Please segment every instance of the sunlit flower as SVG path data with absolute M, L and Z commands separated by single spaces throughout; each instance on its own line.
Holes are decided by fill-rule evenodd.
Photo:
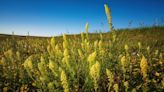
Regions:
M 95 62 L 96 56 L 97 55 L 96 51 L 92 53 L 88 56 L 88 59 L 90 65 L 91 65 Z
M 100 77 L 100 63 L 98 61 L 93 65 L 92 66 L 90 69 L 90 75 L 93 80 L 94 84 L 94 89 L 97 90 L 98 88 L 98 83 L 97 83 Z
M 148 64 L 146 59 L 143 55 L 140 63 L 140 65 L 141 71 L 143 75 L 144 78 L 147 76 Z
M 125 50 L 126 51 L 130 50 L 129 49 L 128 45 L 127 44 L 124 46 Z
M 110 9 L 106 3 L 104 6 L 105 8 L 105 12 L 108 20 L 109 28 L 110 26 L 110 31 L 114 30 L 113 29 L 112 22 L 111 12 Z
M 61 78 L 61 83 L 64 89 L 64 92 L 69 92 L 69 86 L 67 81 L 67 77 L 64 71 L 62 69 L 60 80 Z
M 113 87 L 115 92 L 119 92 L 119 88 L 118 84 L 114 84 L 114 86 Z
M 89 23 L 87 22 L 85 26 L 86 33 L 88 33 Z

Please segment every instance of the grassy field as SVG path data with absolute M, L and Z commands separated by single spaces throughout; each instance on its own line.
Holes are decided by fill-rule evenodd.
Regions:
M 40 91 L 44 92 L 51 91 L 60 91 L 64 90 L 66 92 L 71 91 L 75 92 L 78 91 L 83 92 L 98 91 L 102 92 L 107 91 L 145 91 L 162 91 L 164 87 L 163 82 L 164 84 L 163 52 L 164 54 L 164 27 L 146 27 L 148 28 L 128 29 L 115 30 L 114 34 L 110 32 L 108 33 L 89 33 L 87 38 L 87 34 L 83 33 L 78 35 L 69 35 L 59 36 L 54 38 L 44 37 L 20 36 L 4 35 L 0 35 L 1 42 L 0 43 L 0 56 L 1 60 L 0 65 L 0 71 L 1 75 L 0 82 L 0 89 L 5 92 L 5 90 L 12 91 L 20 91 L 24 92 L 29 91 Z M 143 70 L 140 62 L 143 61 L 144 59 L 147 65 L 146 70 Z M 147 75 L 143 75 L 144 72 Z
M 116 44 L 119 45 L 118 48 L 123 48 L 126 43 L 132 47 L 136 47 L 138 43 L 139 42 L 140 42 L 145 46 L 149 46 L 153 49 L 156 49 L 163 50 L 164 46 L 164 27 L 162 26 L 159 26 L 155 27 L 150 27 L 127 29 L 121 29 L 115 30 L 117 37 L 116 37 L 118 41 Z M 39 41 L 40 43 L 41 44 L 48 45 L 48 40 L 52 39 L 51 38 L 51 37 L 28 36 L 10 35 L 0 34 L 0 38 L 1 42 L 0 43 L 2 47 L 1 48 L 5 47 L 3 46 L 6 42 L 12 43 L 13 40 L 18 43 L 22 41 L 26 41 L 35 44 L 35 42 Z M 103 36 L 103 41 L 104 43 L 108 43 L 111 39 L 112 41 L 112 34 L 109 32 L 106 33 L 89 33 L 89 39 L 91 43 L 92 43 L 97 40 L 100 40 L 100 34 Z M 66 34 L 68 39 L 75 39 L 73 40 L 77 41 L 81 40 L 81 34 L 75 34 L 77 35 L 70 34 Z M 63 41 L 63 37 L 61 36 L 56 36 L 55 38 L 57 43 L 62 43 Z M 6 50 L 12 47 L 9 46 L 8 48 L 6 47 L 5 46 Z M 30 43 L 29 45 L 31 45 Z M 4 52 L 3 50 L 2 52 Z
M 105 9 L 111 32 L 107 33 L 88 33 L 88 24 L 86 24 L 86 29 L 83 33 L 76 35 L 69 35 L 63 34 L 63 36 L 51 37 L 52 38 L 46 37 L 22 36 L 12 35 L 0 35 L 0 92 L 66 92 L 148 92 L 152 91 L 159 92 L 163 92 L 164 88 L 164 26 L 152 27 L 148 27 L 132 29 L 126 29 L 114 30 L 112 27 L 110 12 L 106 4 Z

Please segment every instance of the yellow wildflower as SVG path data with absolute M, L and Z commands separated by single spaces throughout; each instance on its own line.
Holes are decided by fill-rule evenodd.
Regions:
M 85 26 L 86 33 L 88 33 L 89 23 L 87 22 Z
M 32 69 L 33 67 L 32 60 L 29 60 L 28 63 L 27 63 L 29 68 Z
M 61 78 L 61 83 L 64 89 L 64 92 L 69 92 L 69 85 L 68 84 L 66 75 L 64 71 L 62 69 L 60 80 Z
M 119 88 L 118 84 L 114 84 L 114 86 L 113 87 L 115 92 L 119 92 Z
M 111 13 L 110 9 L 106 3 L 105 6 L 104 4 L 106 15 L 108 20 L 109 28 L 110 26 L 110 31 L 113 31 L 112 20 Z
M 127 52 L 129 49 L 128 45 L 126 44 L 124 47 Z
M 55 64 L 51 59 L 49 62 L 49 69 L 54 70 L 55 68 Z
M 148 64 L 146 59 L 143 55 L 140 63 L 140 65 L 141 71 L 143 75 L 144 78 L 147 76 Z
M 106 73 L 108 78 L 109 83 L 108 84 L 108 92 L 110 92 L 110 90 L 114 81 L 114 76 L 110 70 L 106 69 Z
M 121 64 L 124 68 L 126 65 L 126 57 L 124 55 L 121 59 Z
M 93 65 L 92 66 L 90 69 L 90 75 L 93 80 L 94 84 L 94 88 L 96 92 L 98 88 L 98 83 L 97 83 L 99 79 L 100 75 L 100 63 L 98 61 Z
M 96 56 L 97 55 L 96 51 L 92 53 L 88 56 L 88 59 L 90 65 L 91 65 L 95 62 Z
M 51 46 L 54 47 L 55 45 L 55 37 L 52 37 L 51 40 Z

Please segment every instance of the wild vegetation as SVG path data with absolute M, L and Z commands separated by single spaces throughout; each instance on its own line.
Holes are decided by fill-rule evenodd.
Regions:
M 35 92 L 33 91 L 42 92 L 97 92 L 135 92 L 142 91 L 146 92 L 153 91 L 162 92 L 164 89 L 164 39 L 164 27 L 153 27 L 134 29 L 118 30 L 114 30 L 112 26 L 112 19 L 110 14 L 110 10 L 106 4 L 105 6 L 105 11 L 107 16 L 109 27 L 112 32 L 106 33 L 97 33 L 89 34 L 88 32 L 89 24 L 87 23 L 85 28 L 86 32 L 83 32 L 79 35 L 69 35 L 63 34 L 63 37 L 41 38 L 37 38 L 28 36 L 26 37 L 10 36 L 12 37 L 5 36 L 1 39 L 0 46 L 0 92 L 11 92 L 9 91 L 17 92 Z

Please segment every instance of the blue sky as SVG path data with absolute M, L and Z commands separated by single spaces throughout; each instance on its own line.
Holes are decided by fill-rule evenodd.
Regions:
M 145 25 L 151 25 L 156 22 L 160 22 L 161 18 L 163 18 L 164 16 L 164 0 L 0 0 L 0 33 L 11 34 L 14 30 L 15 34 L 22 35 L 26 35 L 29 31 L 30 35 L 43 36 L 50 36 L 59 35 L 63 33 L 79 33 L 85 30 L 85 23 L 89 21 L 89 32 L 94 32 L 97 30 L 101 30 L 105 32 L 109 31 L 109 30 L 105 13 L 104 8 L 104 3 L 107 3 L 111 9 L 112 12 L 113 24 L 115 28 L 127 28 L 129 23 L 129 21 L 133 21 L 131 26 L 129 27 L 138 27 L 139 23 L 143 23 L 143 21 Z

